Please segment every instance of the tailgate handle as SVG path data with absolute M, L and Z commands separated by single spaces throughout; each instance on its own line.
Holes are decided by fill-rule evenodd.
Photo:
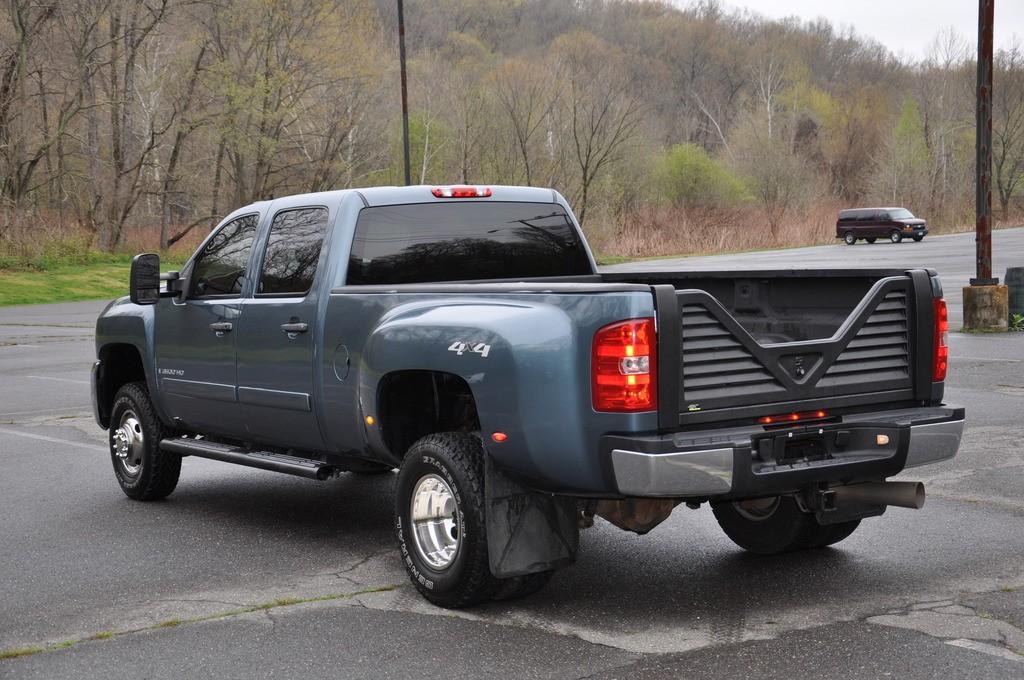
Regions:
M 303 322 L 293 322 L 291 323 L 287 323 L 281 324 L 281 330 L 289 334 L 302 333 L 308 331 L 308 324 Z
M 231 322 L 217 322 L 209 324 L 210 330 L 215 331 L 219 336 L 226 332 L 230 332 L 232 330 L 233 326 Z

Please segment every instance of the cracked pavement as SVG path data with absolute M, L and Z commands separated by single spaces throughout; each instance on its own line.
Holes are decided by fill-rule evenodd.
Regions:
M 454 613 L 429 606 L 407 583 L 392 535 L 392 476 L 361 478 L 350 474 L 322 483 L 196 459 L 185 459 L 179 488 L 167 501 L 139 505 L 124 498 L 113 479 L 103 434 L 91 420 L 88 385 L 93 320 L 104 304 L 94 302 L 0 309 L 0 530 L 0 651 L 36 652 L 0 660 L 0 678 L 357 677 L 637 677 L 765 678 L 825 674 L 838 678 L 1024 678 L 1024 423 L 1024 335 L 952 335 L 947 400 L 968 405 L 968 429 L 958 458 L 901 475 L 926 482 L 930 498 L 922 511 L 893 508 L 832 549 L 767 558 L 743 554 L 722 535 L 709 511 L 678 508 L 668 522 L 641 538 L 601 522 L 583 533 L 580 560 L 533 597 Z M 890 247 L 831 247 L 693 259 L 694 266 L 846 266 L 902 257 L 910 264 L 934 266 L 942 272 L 957 328 L 959 289 L 972 264 L 969 235 Z M 1010 257 L 1024 263 L 1024 229 L 995 233 L 999 275 Z

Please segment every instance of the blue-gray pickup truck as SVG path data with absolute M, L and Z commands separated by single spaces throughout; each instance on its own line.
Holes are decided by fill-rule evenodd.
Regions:
M 114 475 L 128 498 L 145 501 L 166 497 L 177 485 L 183 456 L 195 456 L 323 480 L 342 474 L 389 474 L 395 470 L 395 528 L 401 558 L 415 588 L 438 606 L 456 607 L 532 593 L 577 556 L 580 531 L 599 517 L 625 530 L 648 533 L 681 503 L 695 509 L 707 502 L 725 533 L 742 548 L 764 554 L 828 546 L 848 537 L 864 518 L 881 515 L 887 506 L 920 507 L 925 497 L 921 483 L 886 480 L 909 467 L 950 459 L 960 446 L 965 410 L 942 402 L 948 357 L 946 308 L 936 273 L 926 269 L 600 273 L 567 202 L 555 190 L 525 187 L 421 186 L 372 188 L 307 194 L 254 203 L 227 216 L 179 271 L 161 273 L 157 255 L 143 254 L 133 260 L 129 296 L 112 302 L 98 318 L 93 386 L 96 421 L 108 432 Z

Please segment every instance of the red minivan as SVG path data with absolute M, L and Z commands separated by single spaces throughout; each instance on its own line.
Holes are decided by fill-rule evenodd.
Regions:
M 905 238 L 911 238 L 917 242 L 921 242 L 928 232 L 926 220 L 915 217 L 908 209 L 896 207 L 887 208 L 865 208 L 840 210 L 836 227 L 836 237 L 844 240 L 847 245 L 854 245 L 860 238 L 872 244 L 879 238 L 885 238 L 894 243 L 899 243 Z

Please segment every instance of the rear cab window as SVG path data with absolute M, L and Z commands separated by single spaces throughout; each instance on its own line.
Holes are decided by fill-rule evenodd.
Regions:
M 360 211 L 348 266 L 347 285 L 395 284 L 591 275 L 593 270 L 585 248 L 573 223 L 562 207 L 556 204 L 516 202 L 458 202 L 367 207 Z
M 328 209 L 321 207 L 311 207 L 285 210 L 276 214 L 271 225 L 257 289 L 256 296 L 304 296 L 312 288 L 328 224 Z

